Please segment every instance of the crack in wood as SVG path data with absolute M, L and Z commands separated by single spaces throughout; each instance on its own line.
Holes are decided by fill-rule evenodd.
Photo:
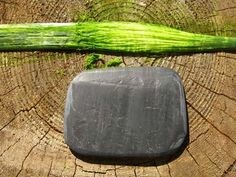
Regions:
M 1 128 L 0 127 L 0 131 L 2 131 L 4 129 L 10 124 L 17 118 L 18 118 L 18 115 L 23 112 L 30 112 L 33 108 L 34 110 L 36 105 L 33 106 L 29 108 L 23 109 L 19 111 L 16 113 L 15 114 L 13 118 L 6 124 Z M 38 104 L 37 102 L 36 104 Z
M 117 172 L 116 165 L 113 166 L 115 167 L 114 170 L 115 177 L 119 177 L 117 176 Z
M 138 177 L 137 174 L 136 169 L 136 165 L 133 171 L 134 171 L 134 176 L 137 177 Z
M 49 170 L 47 176 L 48 177 L 50 176 L 52 165 L 53 161 L 52 159 L 50 165 Z
M 5 149 L 0 155 L 0 157 L 2 157 L 4 153 L 8 151 L 8 150 L 14 146 L 24 137 L 25 137 L 25 135 L 20 137 L 16 140 L 16 141 Z
M 218 109 L 220 110 L 229 117 L 233 119 L 235 121 L 236 121 L 236 117 L 234 117 L 226 112 L 224 109 L 220 108 Z
M 39 114 L 37 110 L 35 108 L 35 113 L 37 114 L 40 119 L 41 120 L 49 126 L 49 128 L 50 128 L 56 132 L 60 134 L 63 134 L 63 132 L 54 126 L 52 125 L 47 121 L 40 115 Z
M 161 55 L 159 56 L 154 58 L 150 65 L 151 66 L 155 66 L 153 65 L 157 62 L 155 61 L 161 60 L 167 56 L 165 55 Z
M 0 94 L 0 97 L 3 97 L 7 95 L 16 89 L 21 87 L 22 86 L 24 85 L 18 85 L 14 87 L 8 91 L 4 93 Z
M 236 144 L 236 140 L 235 142 L 231 137 L 220 130 L 210 121 L 200 112 L 191 104 L 187 101 L 187 103 L 196 113 L 200 115 L 200 117 L 207 121 L 212 127 L 216 129 L 219 133 L 223 135 L 227 138 L 232 142 L 235 144 Z
M 47 135 L 49 133 L 50 129 L 48 129 L 48 130 L 39 140 L 30 150 L 25 157 L 22 162 L 21 167 L 21 168 L 18 172 L 16 176 L 17 177 L 19 176 L 22 171 L 24 167 L 24 164 L 26 160 L 34 149 L 36 148 Z
M 126 67 L 127 65 L 125 61 L 125 58 L 122 54 L 121 59 L 122 57 L 122 62 Z
M 160 177 L 161 177 L 161 174 L 157 166 L 158 166 L 157 163 L 157 161 L 155 161 L 155 168 L 159 176 Z
M 197 166 L 201 166 L 200 165 L 192 154 L 189 150 L 189 148 L 186 149 L 186 150 L 194 161 L 197 165 Z
M 60 82 L 58 82 L 58 84 L 52 87 L 41 97 L 40 98 L 34 105 L 28 108 L 23 109 L 19 110 L 11 120 L 1 128 L 0 127 L 0 131 L 1 131 L 16 119 L 20 113 L 25 112 L 29 112 L 33 109 L 37 110 L 36 109 L 37 105 L 51 92 L 54 88 L 58 86 Z
M 183 67 L 188 73 L 189 74 L 194 74 L 194 71 L 192 71 L 193 67 L 192 66 L 188 67 L 187 64 L 187 63 L 182 64 L 182 63 L 175 62 L 175 65 L 178 66 Z M 190 75 L 186 76 L 189 77 L 189 76 Z M 188 69 L 188 70 L 187 71 L 187 69 Z
M 169 164 L 167 164 L 169 176 L 172 177 L 171 170 Z
M 231 10 L 236 8 L 236 6 L 231 6 L 233 7 L 229 7 L 221 9 L 216 9 L 216 12 L 219 12 L 227 10 Z
M 75 166 L 74 171 L 72 177 L 75 177 L 77 169 L 76 159 L 75 157 L 74 166 Z
M 63 169 L 60 175 L 61 176 L 63 176 L 63 173 L 66 167 L 66 164 L 67 160 L 66 162 L 67 156 L 65 156 L 63 167 Z
M 221 177 L 225 177 L 229 172 L 231 172 L 236 165 L 236 160 L 234 160 L 234 161 L 224 172 L 221 176 Z
M 192 79 L 191 79 L 194 83 L 198 85 L 211 92 L 217 95 L 223 96 L 235 102 L 236 102 L 236 98 L 231 97 L 223 93 L 221 93 L 214 91 L 207 87 L 203 85 Z
M 117 172 L 117 170 L 124 168 L 126 167 L 124 166 L 116 167 L 116 165 L 114 165 L 114 168 L 106 169 L 106 173 L 109 171 L 113 171 Z
M 209 129 L 207 129 L 207 130 L 201 133 L 194 139 L 189 143 L 189 145 L 193 143 L 197 140 L 202 136 L 206 135 L 208 133 Z
M 218 170 L 221 171 L 221 169 L 217 164 L 217 163 L 212 160 L 207 153 L 205 153 L 206 157 L 210 160 L 211 163 L 215 165 Z M 216 175 L 217 177 L 217 174 Z
M 148 7 L 149 8 L 155 1 L 156 0 L 151 0 L 145 7 L 142 12 L 143 13 L 141 17 L 140 18 L 142 21 L 145 15 L 145 13 Z
M 89 173 L 102 174 L 103 175 L 107 173 L 105 170 L 105 172 L 97 171 L 85 170 L 82 168 L 81 170 L 84 172 Z
M 108 169 L 103 172 L 104 171 L 97 171 L 85 170 L 82 165 L 76 164 L 76 166 L 80 168 L 82 172 L 90 173 L 94 174 L 92 173 L 104 175 L 109 171 L 113 170 L 115 169 Z
M 15 120 L 17 116 L 15 115 L 9 122 L 2 127 L 1 126 L 0 131 L 2 131 L 4 129 Z

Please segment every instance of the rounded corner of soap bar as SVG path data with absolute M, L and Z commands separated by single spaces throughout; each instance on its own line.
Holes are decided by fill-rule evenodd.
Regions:
M 177 72 L 164 68 L 141 67 L 143 68 L 118 68 L 94 70 L 83 72 L 76 77 L 72 82 L 75 87 L 69 87 L 66 103 L 66 108 L 64 118 L 64 128 L 66 136 L 66 142 L 73 151 L 83 156 L 106 157 L 118 158 L 125 157 L 135 158 L 142 157 L 159 157 L 172 154 L 182 148 L 188 136 L 187 113 L 184 90 L 181 79 Z

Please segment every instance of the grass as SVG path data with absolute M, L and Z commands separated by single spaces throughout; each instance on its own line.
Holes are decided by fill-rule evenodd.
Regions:
M 96 65 L 98 61 L 100 61 L 102 56 L 98 54 L 90 54 L 86 57 L 85 62 L 85 69 L 88 70 L 96 68 Z
M 106 63 L 106 67 L 115 67 L 119 66 L 122 62 L 120 58 L 114 58 L 110 60 Z
M 85 69 L 87 70 L 99 68 L 103 68 L 116 67 L 121 66 L 119 65 L 123 62 L 122 61 L 121 59 L 117 57 L 113 58 L 106 62 L 105 61 L 103 58 L 103 55 L 95 54 L 90 54 L 86 57 L 85 62 Z

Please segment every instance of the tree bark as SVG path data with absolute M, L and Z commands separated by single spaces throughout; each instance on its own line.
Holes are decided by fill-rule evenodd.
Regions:
M 83 61 L 86 55 L 75 53 L 28 52 L 13 52 L 9 53 L 0 53 L 0 163 L 0 176 L 126 176 L 159 176 L 164 177 L 211 176 L 218 176 L 231 177 L 236 176 L 236 53 L 207 53 L 179 56 L 164 56 L 153 58 L 123 57 L 123 66 L 159 66 L 171 68 L 177 71 L 183 79 L 186 93 L 188 110 L 190 135 L 190 142 L 186 149 L 180 157 L 166 165 L 158 166 L 158 162 L 151 166 L 128 166 L 93 164 L 84 162 L 74 157 L 64 143 L 63 134 L 63 119 L 64 103 L 67 89 L 70 82 L 77 74 L 83 70 Z M 94 1 L 76 0 L 31 0 L 0 0 L 0 23 L 51 22 L 64 22 L 94 20 L 98 21 L 107 20 L 114 20 L 137 21 L 152 23 L 158 23 L 178 28 L 183 30 L 208 34 L 228 36 L 236 36 L 236 0 L 230 0 L 143 0 L 98 0 Z M 111 56 L 103 56 L 109 59 Z

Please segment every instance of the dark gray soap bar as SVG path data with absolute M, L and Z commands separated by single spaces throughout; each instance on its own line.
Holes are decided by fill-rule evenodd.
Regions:
M 72 82 L 69 88 L 66 102 L 64 122 L 64 132 L 65 142 L 69 145 L 70 149 L 78 154 L 85 156 L 106 157 L 118 158 L 119 157 L 135 158 L 144 157 L 158 157 L 172 154 L 181 148 L 187 136 L 187 117 L 184 90 L 180 79 L 177 73 L 169 69 L 149 67 L 145 68 L 122 68 L 95 70 L 83 72 L 76 77 Z

